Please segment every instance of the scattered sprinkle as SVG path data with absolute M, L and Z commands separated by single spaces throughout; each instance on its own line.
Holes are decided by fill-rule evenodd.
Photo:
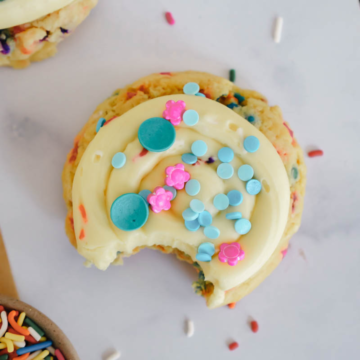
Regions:
M 202 93 L 196 93 L 195 96 L 204 97 L 205 99 L 206 96 Z
M 239 261 L 243 260 L 245 256 L 245 253 L 238 242 L 233 242 L 231 243 L 222 243 L 220 246 L 220 251 L 218 255 L 219 261 L 224 262 L 222 263 L 227 263 L 231 266 L 235 266 L 238 262 Z
M 174 25 L 175 24 L 175 20 L 171 12 L 166 12 L 165 15 L 167 21 L 170 25 Z
M 252 332 L 257 333 L 259 329 L 259 326 L 257 322 L 255 321 L 251 321 L 251 324 L 250 322 Z
M 112 166 L 117 169 L 119 169 L 123 167 L 125 165 L 126 161 L 126 155 L 124 153 L 120 152 L 119 152 L 115 154 L 112 159 Z
M 243 145 L 244 145 L 244 149 L 249 152 L 252 153 L 256 152 L 259 148 L 260 147 L 260 143 L 259 139 L 255 136 L 249 136 L 245 138 Z
M 163 117 L 171 122 L 171 124 L 175 126 L 180 124 L 184 113 L 185 111 L 186 105 L 184 101 L 180 100 L 176 102 L 174 100 L 170 100 L 166 102 L 165 106 L 166 108 L 163 112 Z
M 197 161 L 197 156 L 193 155 L 195 154 L 189 153 L 185 153 L 187 154 L 183 154 L 181 158 L 184 163 L 189 164 L 191 165 L 196 163 Z
M 175 199 L 177 195 L 177 191 L 174 187 L 166 185 L 162 187 L 164 188 L 164 189 L 171 192 L 173 196 L 171 200 L 174 200 Z
M 238 101 L 240 105 L 244 100 L 245 102 L 245 96 L 244 98 L 241 94 L 237 93 L 234 93 L 234 96 Z
M 185 166 L 182 164 L 177 164 L 174 166 L 170 166 L 166 168 L 165 172 L 167 177 L 166 177 L 165 181 L 166 185 L 171 186 L 173 186 L 175 189 L 180 190 L 184 188 L 186 182 L 188 182 L 190 178 L 190 174 L 186 171 L 185 170 Z M 200 188 L 200 183 L 199 186 Z
M 275 44 L 276 43 L 280 43 L 282 34 L 283 22 L 283 18 L 281 17 L 277 17 L 275 20 L 274 32 L 273 36 Z
M 243 200 L 243 196 L 241 192 L 237 190 L 230 190 L 232 191 L 228 192 L 227 196 L 229 200 L 229 204 L 232 206 L 237 206 L 241 204 Z
M 235 107 L 239 107 L 239 105 L 235 103 L 231 103 L 225 106 L 229 107 L 227 108 L 234 109 Z
M 219 165 L 217 169 L 217 173 L 220 178 L 226 180 L 226 179 L 230 179 L 233 175 L 234 174 L 234 170 L 232 165 L 228 163 L 223 163 Z
M 194 334 L 195 329 L 194 326 L 194 322 L 188 319 L 186 322 L 186 333 L 187 337 L 191 338 Z
M 204 235 L 209 238 L 212 239 L 217 239 L 220 235 L 220 230 L 217 228 L 213 226 L 206 226 L 204 229 Z
M 324 154 L 322 150 L 315 150 L 308 152 L 308 156 L 311 157 L 323 156 L 323 154 Z
M 104 125 L 106 121 L 106 119 L 104 118 L 100 118 L 97 123 L 96 128 L 96 132 L 100 132 L 99 131 Z
M 167 190 L 162 187 L 156 187 L 153 193 L 149 195 L 147 199 L 149 204 L 150 204 L 152 209 L 155 213 L 159 213 L 163 210 L 168 211 L 171 207 L 171 201 L 173 197 L 173 193 L 172 192 Z
M 243 165 L 239 168 L 238 173 L 238 177 L 243 181 L 247 181 L 253 178 L 254 174 L 254 172 L 253 168 L 249 165 Z
M 236 302 L 231 302 L 233 303 L 229 303 L 228 306 L 230 309 L 234 309 L 236 306 Z
M 255 117 L 252 115 L 251 115 L 247 117 L 247 120 L 251 123 L 253 123 L 255 121 Z
M 203 202 L 197 199 L 192 199 L 190 203 L 190 208 L 195 212 L 200 213 L 204 211 L 205 210 L 205 206 Z
M 114 352 L 110 355 L 107 358 L 106 356 L 106 360 L 116 360 L 120 358 L 121 356 L 120 352 L 116 351 Z
M 215 159 L 213 157 L 209 157 L 209 158 L 206 162 L 207 164 L 211 164 L 215 162 Z
M 226 219 L 233 220 L 237 220 L 242 218 L 242 213 L 240 212 L 233 212 L 226 214 Z
M 229 344 L 229 350 L 232 351 L 238 348 L 239 346 L 240 345 L 236 342 L 232 342 L 234 343 Z
M 229 72 L 229 79 L 231 82 L 235 82 L 236 78 L 236 73 L 234 69 L 231 69 Z
M 243 235 L 247 234 L 251 229 L 251 223 L 249 220 L 242 218 L 235 222 L 235 229 L 238 234 Z
M 234 157 L 234 152 L 231 148 L 227 147 L 222 147 L 218 152 L 218 157 L 220 161 L 224 163 L 228 163 L 232 161 Z
M 191 147 L 191 150 L 193 154 L 199 157 L 205 155 L 207 151 L 207 145 L 205 142 L 201 140 L 198 140 L 194 142 Z
M 200 225 L 198 219 L 194 219 L 196 220 L 185 220 L 185 227 L 190 231 L 197 231 L 200 227 Z
M 261 182 L 255 179 L 252 179 L 247 182 L 245 188 L 246 186 L 246 191 L 251 195 L 256 195 L 261 191 L 262 187 Z
M 212 217 L 212 215 L 206 210 L 201 213 L 200 214 L 198 220 L 200 225 L 205 227 L 211 225 L 213 220 Z
M 227 209 L 229 205 L 229 197 L 224 194 L 219 194 L 214 197 L 213 204 L 215 207 L 217 209 L 221 211 Z
M 198 180 L 194 179 L 192 179 L 187 182 L 185 186 L 185 189 L 188 195 L 193 196 L 197 195 L 200 192 L 201 186 Z
M 215 247 L 213 243 L 208 242 L 204 242 L 198 247 L 198 251 L 196 257 L 197 260 L 203 262 L 210 262 L 212 258 L 212 257 L 215 253 Z
M 188 208 L 184 210 L 182 214 L 184 220 L 188 221 L 192 221 L 198 218 L 199 217 L 199 213 L 195 212 L 190 208 Z
M 198 111 L 192 110 L 191 109 L 186 111 L 185 111 L 183 115 L 183 120 L 185 124 L 189 126 L 193 126 L 197 124 L 199 120 L 199 114 L 196 112 Z
M 283 250 L 281 252 L 283 258 L 286 256 L 288 249 L 287 248 Z
M 190 82 L 186 84 L 185 84 L 183 88 L 183 92 L 188 95 L 197 95 L 195 94 L 199 93 L 200 88 L 198 84 L 196 83 Z
M 145 201 L 147 201 L 148 196 L 152 193 L 150 192 L 152 191 L 148 190 L 145 189 L 141 191 L 140 190 L 139 195 L 142 196 Z

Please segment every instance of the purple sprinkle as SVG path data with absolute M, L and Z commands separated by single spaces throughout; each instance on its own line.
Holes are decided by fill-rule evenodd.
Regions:
M 60 28 L 60 29 L 63 34 L 66 34 L 70 31 L 61 27 Z
M 206 162 L 207 164 L 211 164 L 215 162 L 215 159 L 213 157 L 209 157 L 209 158 Z
M 7 43 L 6 40 L 2 39 L 0 39 L 0 43 L 2 48 L 1 53 L 5 55 L 9 54 L 10 52 L 10 47 Z
M 50 34 L 50 33 L 48 30 L 47 33 L 40 41 L 41 42 L 46 41 Z

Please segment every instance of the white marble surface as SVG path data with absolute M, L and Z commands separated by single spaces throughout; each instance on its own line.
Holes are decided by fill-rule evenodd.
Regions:
M 107 349 L 117 347 L 125 359 L 277 359 L 357 359 L 360 351 L 360 287 L 359 146 L 360 122 L 358 114 L 360 69 L 360 9 L 358 1 L 322 0 L 265 0 L 259 1 L 231 0 L 133 1 L 103 0 L 85 23 L 61 46 L 59 56 L 21 71 L 0 68 L 0 223 L 21 298 L 39 308 L 56 321 L 72 340 L 83 360 L 101 359 Z M 82 259 L 69 244 L 63 230 L 65 207 L 62 201 L 61 173 L 66 154 L 71 147 L 73 138 L 96 106 L 115 89 L 152 72 L 194 69 L 206 71 L 226 77 L 230 68 L 237 69 L 237 84 L 263 92 L 272 104 L 279 104 L 305 150 L 320 146 L 326 154 L 321 158 L 307 159 L 308 181 L 305 211 L 301 230 L 292 240 L 288 256 L 269 278 L 233 310 L 223 308 L 211 311 L 206 309 L 203 299 L 194 295 L 190 285 L 197 275 L 189 266 L 157 252 L 146 250 L 126 261 L 125 267 L 113 267 L 106 272 L 84 268 Z M 271 36 L 273 19 L 279 13 L 285 18 L 282 44 L 274 45 Z M 195 321 L 195 336 L 188 340 L 182 331 L 186 316 Z M 249 317 L 254 317 L 261 325 L 257 335 L 250 333 L 247 323 Z M 172 28 L 164 21 L 163 12 L 172 10 L 177 22 Z M 226 346 L 229 340 L 238 340 L 241 348 L 231 354 Z

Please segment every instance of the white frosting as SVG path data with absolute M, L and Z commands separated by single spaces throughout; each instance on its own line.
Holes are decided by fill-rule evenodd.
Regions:
M 148 101 L 127 112 L 103 127 L 88 146 L 81 159 L 74 178 L 73 188 L 74 223 L 78 252 L 101 269 L 105 269 L 115 260 L 118 250 L 129 256 L 137 247 L 157 245 L 168 246 L 179 249 L 190 256 L 196 262 L 197 247 L 204 242 L 213 242 L 218 250 L 220 243 L 238 241 L 245 252 L 245 259 L 234 266 L 219 262 L 216 254 L 209 263 L 199 262 L 204 272 L 206 280 L 213 283 L 214 291 L 209 300 L 209 306 L 215 306 L 223 301 L 226 291 L 243 283 L 260 270 L 273 253 L 283 234 L 288 216 L 290 198 L 289 181 L 283 164 L 275 149 L 266 137 L 246 120 L 225 106 L 216 102 L 202 97 L 182 95 L 171 95 Z M 147 223 L 141 228 L 131 232 L 122 231 L 113 224 L 110 217 L 110 208 L 114 200 L 122 194 L 131 192 L 137 193 L 144 189 L 152 190 L 156 187 L 165 185 L 165 168 L 182 162 L 181 155 L 190 152 L 191 144 L 197 140 L 204 140 L 208 147 L 207 154 L 201 158 L 206 160 L 211 156 L 217 157 L 217 151 L 226 145 L 234 150 L 235 156 L 231 163 L 234 168 L 234 176 L 228 180 L 221 180 L 216 172 L 219 161 L 211 165 L 204 162 L 197 166 L 185 165 L 185 169 L 201 183 L 201 190 L 197 196 L 191 197 L 184 190 L 180 190 L 169 211 L 163 211 L 157 215 L 151 211 Z M 161 117 L 167 100 L 184 100 L 188 109 L 194 109 L 199 113 L 200 119 L 196 126 L 190 127 L 183 123 L 176 127 L 176 140 L 173 146 L 165 152 L 155 153 L 150 152 L 144 157 L 137 156 L 143 150 L 136 135 L 142 122 L 151 117 Z M 212 240 L 205 237 L 202 228 L 195 232 L 190 232 L 185 228 L 182 213 L 194 198 L 200 199 L 213 217 L 213 225 L 220 229 L 220 238 Z M 257 196 L 249 195 L 245 189 L 245 183 L 238 178 L 237 171 L 242 164 L 250 164 L 255 172 L 255 178 L 267 184 Z M 241 191 L 245 200 L 238 206 L 230 206 L 226 211 L 218 211 L 213 204 L 214 196 L 220 193 L 226 194 L 235 189 Z M 252 228 L 248 234 L 241 236 L 234 229 L 234 221 L 225 219 L 226 212 L 240 211 L 244 217 L 252 222 Z M 260 149 L 254 153 L 248 153 L 243 146 L 243 139 L 252 134 L 260 140 Z M 127 161 L 123 168 L 115 169 L 110 165 L 114 154 L 120 151 L 126 153 Z M 78 206 L 85 206 L 88 221 L 85 224 Z M 85 237 L 79 241 L 79 234 L 84 229 Z
M 4 29 L 27 23 L 38 19 L 44 16 L 60 9 L 64 7 L 75 0 L 5 0 L 0 3 L 0 29 Z

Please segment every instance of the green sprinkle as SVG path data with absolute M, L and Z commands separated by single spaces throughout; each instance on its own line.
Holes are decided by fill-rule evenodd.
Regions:
M 291 174 L 294 179 L 297 180 L 299 175 L 298 169 L 295 167 L 294 166 L 291 170 Z
M 48 356 L 43 359 L 45 360 L 51 360 L 51 356 L 49 354 Z
M 8 360 L 9 355 L 7 354 L 2 355 L 0 356 L 0 360 Z
M 45 333 L 37 324 L 27 317 L 26 317 L 24 321 L 24 322 L 27 326 L 32 327 L 42 338 L 45 334 Z
M 231 69 L 229 73 L 229 79 L 231 82 L 235 82 L 236 77 L 236 73 L 234 69 Z

